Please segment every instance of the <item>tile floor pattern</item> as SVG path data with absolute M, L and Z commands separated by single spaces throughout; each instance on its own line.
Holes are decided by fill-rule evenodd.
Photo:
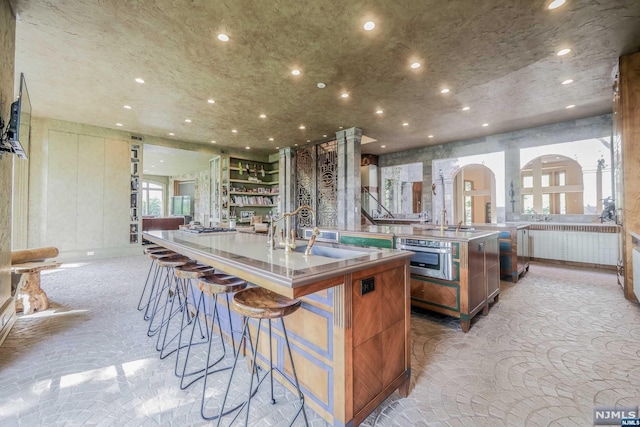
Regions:
M 468 334 L 463 334 L 457 320 L 414 310 L 412 317 L 412 389 L 406 400 L 395 394 L 366 419 L 363 426 L 592 426 L 594 405 L 640 405 L 640 307 L 624 299 L 612 273 L 532 264 L 531 271 L 516 285 L 502 281 L 502 295 L 487 317 L 477 316 Z M 200 384 L 181 391 L 173 371 L 174 358 L 159 360 L 152 339 L 146 337 L 147 324 L 135 308 L 148 265 L 146 256 L 99 260 L 86 264 L 66 264 L 60 269 L 44 272 L 42 283 L 52 302 L 52 309 L 20 318 L 0 350 L 0 426 L 67 426 L 84 425 L 107 426 L 206 426 L 199 414 Z M 262 390 L 250 425 L 261 426 L 289 425 L 286 418 L 294 409 L 279 402 L 275 409 L 265 401 Z M 324 421 L 308 409 L 309 420 L 312 426 L 325 426 Z

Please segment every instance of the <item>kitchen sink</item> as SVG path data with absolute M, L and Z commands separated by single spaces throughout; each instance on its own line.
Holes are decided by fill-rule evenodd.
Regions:
M 372 251 L 368 251 L 364 248 L 359 248 L 355 249 L 349 248 L 325 246 L 317 244 L 311 247 L 310 255 L 320 256 L 337 259 L 345 259 L 354 258 L 365 255 L 367 255 Z M 306 245 L 299 245 L 291 251 L 302 253 L 306 252 Z

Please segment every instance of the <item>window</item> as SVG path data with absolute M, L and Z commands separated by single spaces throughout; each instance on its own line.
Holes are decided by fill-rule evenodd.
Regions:
M 611 155 L 610 138 L 593 138 L 591 139 L 544 146 L 533 147 L 520 150 L 521 170 L 521 201 L 522 213 L 531 214 L 571 214 L 598 215 L 602 210 L 602 200 L 612 194 L 612 171 L 604 159 L 609 159 Z
M 148 181 L 143 181 L 142 190 L 142 212 L 143 216 L 153 216 L 160 217 L 164 216 L 165 185 Z

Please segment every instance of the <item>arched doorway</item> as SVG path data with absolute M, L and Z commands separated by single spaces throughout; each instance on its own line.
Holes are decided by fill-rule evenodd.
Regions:
M 495 175 L 488 167 L 478 164 L 470 164 L 459 169 L 454 175 L 454 219 L 456 223 L 462 221 L 463 224 L 482 223 L 493 223 L 497 222 L 496 202 L 496 190 Z

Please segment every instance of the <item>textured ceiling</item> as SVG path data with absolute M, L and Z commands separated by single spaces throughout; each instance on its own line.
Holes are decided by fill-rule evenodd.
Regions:
M 611 112 L 612 70 L 619 56 L 640 49 L 640 0 L 568 0 L 560 9 L 546 10 L 547 0 L 370 0 L 281 0 L 259 1 L 235 0 L 136 0 L 52 1 L 14 0 L 17 15 L 16 77 L 25 72 L 35 115 L 113 128 L 151 135 L 209 144 L 215 139 L 218 145 L 274 153 L 276 148 L 325 139 L 343 127 L 358 127 L 374 141 L 363 146 L 363 153 L 380 154 Z M 372 32 L 362 30 L 363 23 L 371 18 L 377 26 Z M 562 58 L 554 54 L 566 46 L 573 50 Z M 231 37 L 225 44 L 215 37 L 222 31 Z M 414 60 L 423 63 L 417 70 L 409 67 Z M 290 73 L 295 67 L 303 72 L 297 77 Z M 565 79 L 574 79 L 574 84 L 561 85 Z M 135 77 L 143 77 L 145 84 L 135 83 Z M 318 81 L 328 85 L 323 89 L 316 88 Z M 439 93 L 443 87 L 451 88 L 448 94 Z M 344 90 L 351 96 L 339 97 Z

